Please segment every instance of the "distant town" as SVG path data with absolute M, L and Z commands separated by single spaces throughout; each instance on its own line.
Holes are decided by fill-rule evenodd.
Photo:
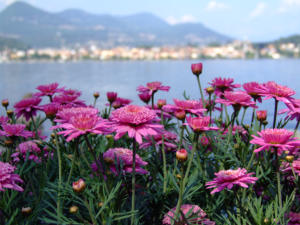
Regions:
M 45 48 L 35 49 L 31 48 L 23 50 L 11 49 L 4 49 L 0 51 L 0 62 L 23 61 L 63 61 L 98 60 L 104 61 L 107 60 L 171 60 L 194 59 L 251 59 L 268 58 L 272 59 L 291 58 L 300 58 L 300 44 L 291 43 L 270 43 L 263 46 L 259 46 L 246 41 L 235 41 L 222 45 L 212 45 L 199 47 L 197 46 L 173 47 L 131 47 L 121 46 L 108 49 L 99 48 L 95 45 L 91 45 L 87 47 L 67 48 Z

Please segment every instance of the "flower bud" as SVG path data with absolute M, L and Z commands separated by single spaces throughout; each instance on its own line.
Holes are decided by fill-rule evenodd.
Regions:
M 143 92 L 138 95 L 141 100 L 145 103 L 148 104 L 151 98 L 151 95 L 147 92 Z
M 176 151 L 176 156 L 177 160 L 181 162 L 185 162 L 188 158 L 188 153 L 185 149 L 181 149 Z
M 213 94 L 215 90 L 213 87 L 209 87 L 205 89 L 208 94 Z
M 261 122 L 265 121 L 267 118 L 267 111 L 265 110 L 261 110 L 256 112 L 257 120 Z
M 8 139 L 4 141 L 4 144 L 7 146 L 12 146 L 13 142 L 12 140 Z
M 178 175 L 177 173 L 176 178 L 180 180 L 181 178 L 182 180 L 182 177 L 179 173 Z
M 3 101 L 2 99 L 2 106 L 6 108 L 8 107 L 9 103 L 8 99 L 4 99 Z
M 292 155 L 287 155 L 285 158 L 287 162 L 293 162 L 294 158 L 294 156 Z
M 266 120 L 265 120 L 261 123 L 265 126 L 268 125 L 268 121 Z
M 157 105 L 160 110 L 165 104 L 166 106 L 166 100 L 164 99 L 160 99 L 157 101 Z
M 117 93 L 115 92 L 107 92 L 107 99 L 110 103 L 111 105 L 117 98 Z
M 27 216 L 31 214 L 32 210 L 32 208 L 30 207 L 22 207 L 21 211 L 23 215 L 27 215 Z
M 10 119 L 13 115 L 14 114 L 13 110 L 7 110 L 6 112 L 8 117 L 10 117 Z
M 184 110 L 178 110 L 180 111 L 176 111 L 174 114 L 175 117 L 179 120 L 184 120 L 186 116 L 186 114 Z
M 69 208 L 69 212 L 72 214 L 76 214 L 77 213 L 79 209 L 78 206 L 72 206 Z
M 197 64 L 192 64 L 191 67 L 192 73 L 197 76 L 199 76 L 202 72 L 203 67 L 202 63 L 195 63 Z
M 98 207 L 102 207 L 103 206 L 103 202 L 99 202 L 98 205 Z
M 84 191 L 86 187 L 85 181 L 84 180 L 80 178 L 78 181 L 74 182 L 73 182 L 72 186 L 74 191 L 78 193 L 80 193 Z
M 100 95 L 99 92 L 94 92 L 93 96 L 94 96 L 95 99 L 99 98 Z

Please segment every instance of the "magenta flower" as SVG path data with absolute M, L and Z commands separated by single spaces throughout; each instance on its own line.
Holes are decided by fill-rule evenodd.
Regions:
M 10 119 L 6 116 L 0 116 L 0 126 L 2 126 L 2 125 L 7 123 L 9 120 Z
M 14 107 L 16 111 L 17 117 L 23 116 L 26 118 L 27 122 L 31 117 L 36 115 L 37 110 L 38 110 L 41 108 L 38 106 L 42 99 L 37 97 L 33 97 L 31 98 L 27 98 L 20 101 L 14 105 Z
M 251 101 L 251 96 L 246 93 L 247 92 L 239 91 L 232 92 L 230 91 L 225 91 L 223 98 L 220 98 L 215 101 L 218 103 L 219 103 L 227 105 L 227 106 L 232 105 L 235 110 L 240 110 L 241 107 L 250 107 L 257 108 L 256 103 L 253 101 Z
M 12 157 L 14 162 L 19 162 L 22 158 L 24 161 L 27 157 L 27 153 L 28 155 L 28 160 L 31 160 L 37 163 L 39 163 L 43 160 L 41 159 L 42 151 L 34 141 L 27 141 L 20 144 L 19 145 L 16 150 L 16 152 L 11 155 Z
M 141 100 L 145 103 L 148 104 L 151 98 L 151 94 L 150 96 L 148 92 L 143 92 L 138 95 Z
M 46 96 L 52 97 L 53 95 L 57 93 L 62 93 L 60 92 L 64 91 L 64 88 L 58 88 L 59 84 L 57 83 L 50 83 L 52 84 L 45 85 L 41 85 L 36 88 L 37 90 L 41 91 L 33 95 L 37 97 Z
M 171 86 L 164 86 L 159 82 L 155 81 L 157 82 L 153 82 L 147 83 L 146 87 L 141 85 L 137 89 L 140 93 L 147 92 L 150 96 L 159 90 L 164 91 L 169 91 L 170 87 Z
M 110 125 L 108 121 L 103 119 L 97 115 L 90 113 L 82 114 L 84 113 L 78 113 L 74 115 L 67 122 L 54 126 L 50 129 L 54 129 L 61 128 L 65 130 L 58 132 L 58 134 L 62 134 L 69 137 L 65 140 L 68 141 L 68 142 L 79 136 L 90 133 L 99 134 L 105 134 L 110 132 L 109 129 Z
M 279 114 L 286 113 L 287 111 L 287 116 L 290 116 L 290 120 L 292 120 L 296 119 L 298 122 L 300 119 L 300 99 L 292 99 L 290 103 L 286 103 L 287 109 L 284 109 L 279 112 Z
M 264 86 L 256 82 L 251 82 L 243 84 L 243 87 L 244 89 L 247 93 L 249 95 L 255 100 L 259 100 L 257 101 L 262 102 L 261 98 L 261 94 L 264 90 L 265 89 Z
M 65 107 L 58 111 L 58 112 L 56 115 L 56 117 L 55 122 L 64 123 L 68 123 L 72 117 L 78 114 L 84 114 L 88 115 L 92 117 L 98 115 L 98 111 L 96 108 L 88 107 Z
M 4 188 L 11 189 L 22 192 L 24 191 L 23 188 L 16 184 L 19 183 L 23 183 L 23 181 L 18 174 L 13 174 L 14 170 L 15 172 L 15 167 L 9 164 L 10 163 L 5 163 L 0 161 L 0 191 L 5 191 Z
M 210 122 L 210 117 L 208 116 L 204 117 L 187 117 L 187 123 L 185 123 L 185 125 L 189 125 L 192 130 L 197 133 L 199 133 L 205 131 L 214 130 L 218 130 L 218 128 L 216 127 L 211 127 L 209 126 Z
M 127 99 L 119 97 L 112 103 L 113 108 L 116 109 L 123 107 L 131 103 L 132 101 L 129 99 Z
M 188 225 L 183 221 L 187 221 L 192 224 L 212 225 L 215 225 L 215 222 L 211 221 L 205 217 L 208 215 L 197 205 L 185 204 L 183 204 L 180 209 L 184 216 L 184 218 L 183 218 L 181 213 L 180 216 L 179 222 L 182 222 L 179 224 L 186 225 Z M 175 220 L 174 216 L 176 209 L 176 207 L 175 207 L 172 209 L 167 213 L 165 215 L 162 222 L 163 222 L 164 225 L 171 225 L 174 220 Z
M 256 112 L 257 120 L 262 122 L 263 121 L 267 119 L 267 111 L 265 110 L 260 110 Z
M 197 63 L 195 64 L 191 64 L 191 69 L 193 74 L 197 76 L 199 76 L 202 72 L 203 68 L 203 64 L 201 63 Z
M 217 173 L 215 173 L 216 179 L 215 177 L 213 181 L 210 181 L 206 183 L 207 189 L 215 188 L 214 189 L 211 193 L 212 194 L 219 192 L 226 188 L 228 189 L 232 189 L 232 188 L 235 184 L 245 188 L 248 188 L 248 184 L 253 184 L 259 179 L 255 177 L 250 177 L 255 173 L 247 173 L 247 171 L 248 170 L 239 168 L 235 170 L 230 169 L 228 170 L 222 170 Z
M 248 133 L 247 130 L 245 130 L 242 126 L 236 125 L 235 124 L 232 128 L 232 134 L 233 136 L 237 134 L 245 136 L 243 135 L 246 135 Z M 230 126 L 225 129 L 224 129 L 223 133 L 224 135 L 228 134 L 229 130 L 229 129 L 231 126 L 230 124 Z
M 200 115 L 207 110 L 202 107 L 202 102 L 194 100 L 183 100 L 173 99 L 175 105 L 172 105 L 168 104 L 164 106 L 163 105 L 163 110 L 167 112 L 171 112 L 174 113 L 180 111 L 185 111 L 185 113 L 190 113 L 198 115 Z
M 288 215 L 289 221 L 287 225 L 299 225 L 300 223 L 300 213 L 292 212 L 291 211 Z
M 147 148 L 153 145 L 153 141 L 154 139 L 155 146 L 158 147 L 162 145 L 162 140 L 164 136 L 164 142 L 165 150 L 170 151 L 176 150 L 177 146 L 174 142 L 176 143 L 177 141 L 177 135 L 171 132 L 167 131 L 163 131 L 163 133 L 155 134 L 157 135 L 145 137 L 145 142 L 144 142 L 139 146 L 141 150 L 142 149 Z
M 127 133 L 129 137 L 134 138 L 140 145 L 142 142 L 142 137 L 151 136 L 158 134 L 164 127 L 160 124 L 155 123 L 156 113 L 153 111 L 145 107 L 133 105 L 128 105 L 123 107 L 112 112 L 112 116 L 111 119 L 113 123 L 112 127 L 116 133 L 115 140 L 120 138 Z
M 298 160 L 294 160 L 291 165 L 288 163 L 287 162 L 283 163 L 280 169 L 283 171 L 281 172 L 289 172 L 292 176 L 292 169 L 293 167 L 294 172 L 299 176 L 300 176 L 300 159 L 296 159 Z M 292 168 L 290 167 L 292 166 Z
M 115 162 L 116 159 L 117 167 L 118 165 L 119 168 L 121 163 L 123 167 L 123 173 L 130 173 L 132 172 L 133 158 L 133 153 L 131 150 L 124 148 L 111 148 L 103 154 L 104 161 L 105 161 L 110 164 L 110 170 L 116 175 L 118 174 Z M 146 174 L 149 172 L 141 167 L 144 166 L 148 164 L 147 162 L 143 161 L 141 157 L 137 154 L 136 155 L 136 172 L 142 174 Z
M 290 103 L 292 99 L 292 97 L 295 93 L 295 91 L 285 86 L 280 85 L 272 81 L 265 83 L 264 85 L 263 83 L 264 89 L 261 93 L 262 96 L 265 96 L 264 100 L 272 98 L 275 98 L 276 100 L 281 101 L 285 103 Z
M 3 131 L 0 130 L 0 135 L 2 135 L 8 137 L 23 137 L 25 138 L 32 137 L 33 133 L 29 131 L 25 130 L 26 129 L 26 125 L 22 124 L 4 124 L 2 125 Z
M 212 82 L 208 83 L 211 84 L 215 89 L 215 94 L 220 97 L 222 96 L 225 91 L 233 91 L 234 88 L 238 88 L 242 86 L 238 84 L 233 84 L 234 80 L 231 78 L 224 78 L 218 77 L 220 78 L 215 78 Z
M 57 103 L 51 103 L 41 106 L 42 111 L 44 111 L 44 112 L 48 118 L 53 118 L 57 115 L 56 114 L 60 108 L 60 105 Z
M 76 107 L 81 106 L 79 107 L 84 107 L 85 105 L 83 101 L 78 99 L 79 98 L 81 94 L 79 91 L 71 89 L 67 89 L 69 90 L 63 90 L 63 91 L 60 95 L 54 96 L 53 101 L 55 103 L 57 103 L 61 105 L 64 105 Z
M 293 138 L 293 132 L 285 129 L 266 129 L 259 132 L 258 133 L 259 137 L 252 135 L 253 139 L 249 142 L 260 146 L 262 146 L 254 150 L 254 152 L 259 152 L 265 150 L 267 150 L 272 147 L 273 148 L 277 148 L 278 150 L 278 154 L 280 154 L 284 151 L 288 151 L 296 146 L 300 146 L 300 142 L 297 138 Z
M 112 104 L 117 98 L 117 93 L 115 92 L 107 92 L 107 100 Z

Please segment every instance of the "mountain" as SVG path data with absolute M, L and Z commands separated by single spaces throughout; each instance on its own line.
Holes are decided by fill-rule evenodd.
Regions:
M 5 37 L 0 36 L 0 51 L 6 49 L 6 48 L 9 49 L 24 49 L 28 48 L 28 46 L 19 40 L 18 39 Z
M 71 9 L 56 13 L 52 13 L 42 10 L 23 2 L 18 1 L 10 5 L 0 13 L 0 36 L 16 38 L 33 47 L 53 47 L 83 45 L 94 43 L 101 47 L 111 47 L 119 45 L 140 46 L 167 45 L 174 46 L 191 44 L 200 45 L 216 42 L 222 43 L 230 41 L 232 39 L 208 28 L 199 23 L 190 23 L 170 25 L 160 18 L 150 13 L 142 13 L 126 16 L 98 15 L 75 9 Z

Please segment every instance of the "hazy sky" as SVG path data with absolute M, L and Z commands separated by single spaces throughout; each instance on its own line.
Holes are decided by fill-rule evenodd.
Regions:
M 293 34 L 300 34 L 300 0 L 206 0 L 108 0 L 104 1 L 98 0 L 25 0 L 25 1 L 38 7 L 49 11 L 56 12 L 71 8 L 75 8 L 98 14 L 107 13 L 107 14 L 124 15 L 132 14 L 140 12 L 150 12 L 160 17 L 173 24 L 183 22 L 200 22 L 207 26 L 221 33 L 240 39 L 248 39 L 254 41 L 259 41 L 272 40 L 276 38 Z M 0 10 L 10 3 L 14 2 L 14 0 L 0 0 Z

